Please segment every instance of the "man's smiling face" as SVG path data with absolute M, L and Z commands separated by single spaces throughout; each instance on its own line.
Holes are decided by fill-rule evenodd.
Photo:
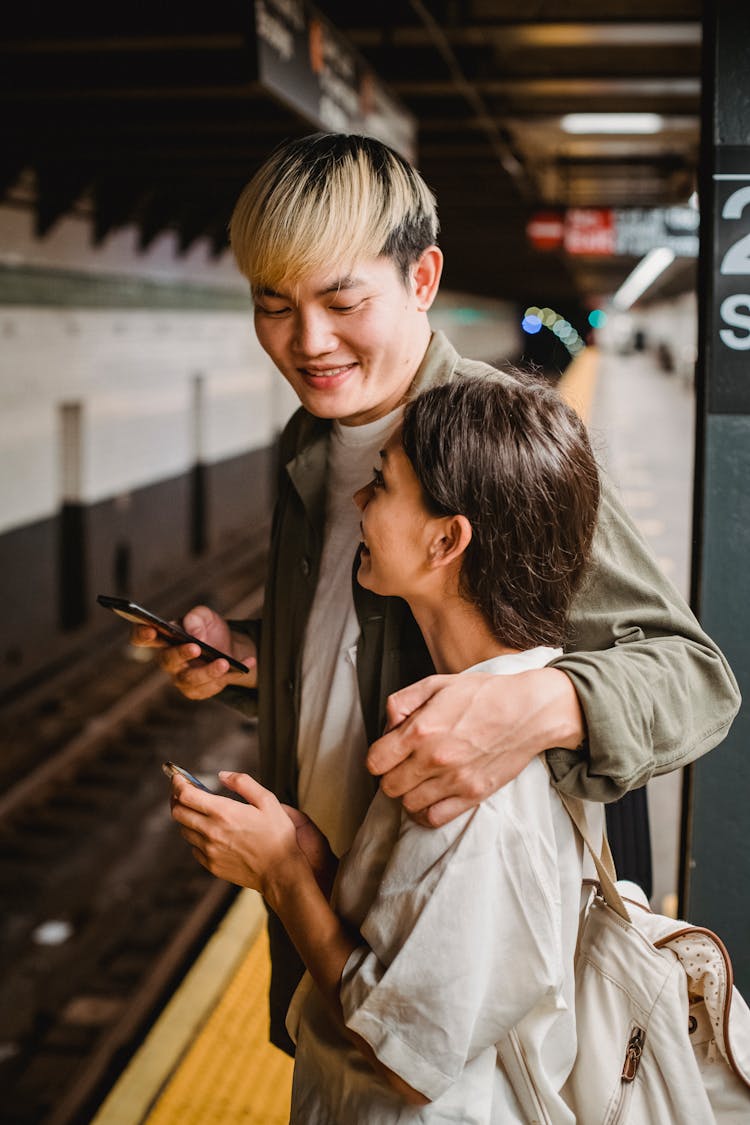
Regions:
M 336 419 L 347 425 L 360 425 L 384 416 L 403 400 L 427 348 L 430 332 L 426 312 L 432 299 L 425 301 L 418 262 L 406 284 L 391 259 L 380 257 L 320 272 L 275 290 L 262 290 L 255 292 L 255 327 L 259 342 L 294 389 L 305 408 L 318 417 Z

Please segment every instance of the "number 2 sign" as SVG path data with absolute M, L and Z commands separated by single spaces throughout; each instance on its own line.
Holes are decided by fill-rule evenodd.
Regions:
M 708 260 L 711 264 L 709 269 L 706 311 L 708 328 L 706 358 L 710 374 L 708 380 L 708 408 L 710 413 L 731 414 L 750 414 L 750 146 L 720 145 L 714 148 L 715 165 L 711 176 L 712 246 Z
M 720 232 L 720 245 L 725 241 L 727 232 L 723 222 L 734 223 L 733 231 L 740 235 L 732 240 L 721 258 L 720 274 L 727 277 L 750 276 L 750 233 L 741 234 L 742 226 L 750 226 L 747 220 L 742 224 L 743 214 L 750 204 L 750 174 L 747 175 L 748 185 L 734 188 L 721 208 L 722 228 Z M 727 326 L 719 330 L 720 340 L 729 348 L 739 351 L 750 350 L 750 293 L 733 293 L 723 297 L 720 304 L 720 319 Z M 724 176 L 718 175 L 717 179 L 724 180 Z

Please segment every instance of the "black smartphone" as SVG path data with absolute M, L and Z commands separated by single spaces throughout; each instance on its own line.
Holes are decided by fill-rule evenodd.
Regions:
M 131 623 L 148 625 L 154 628 L 161 637 L 173 645 L 190 643 L 198 645 L 204 657 L 210 660 L 225 659 L 235 671 L 245 673 L 249 671 L 244 665 L 229 655 L 218 650 L 199 639 L 189 634 L 179 626 L 161 618 L 128 599 L 104 595 L 97 595 L 98 604 L 111 610 Z
M 162 771 L 170 778 L 178 774 L 186 779 L 196 787 L 209 793 L 214 792 L 187 770 L 169 761 L 162 763 Z

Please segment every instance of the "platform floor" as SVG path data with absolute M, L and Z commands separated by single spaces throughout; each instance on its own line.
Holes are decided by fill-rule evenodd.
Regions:
M 268 990 L 270 970 L 264 906 L 256 891 L 241 891 L 217 930 L 93 1120 L 92 1125 L 284 1125 L 288 1121 L 293 1061 L 268 1042 Z
M 650 352 L 636 352 L 625 356 L 601 353 L 588 424 L 592 442 L 601 464 L 617 485 L 625 505 L 662 568 L 686 599 L 689 595 L 692 518 L 695 409 L 694 388 L 675 373 L 662 371 Z M 647 787 L 653 866 L 652 902 L 659 911 L 676 917 L 679 864 L 680 813 L 683 778 L 682 770 L 651 780 Z
M 267 1043 L 269 964 L 262 902 L 252 891 L 241 892 L 232 909 L 95 1118 L 92 1125 L 279 1125 L 288 1119 L 292 1061 Z M 599 458 L 620 488 L 626 504 L 663 567 L 685 594 L 687 588 L 693 436 L 693 390 L 658 369 L 649 355 L 609 356 L 591 346 L 572 364 L 561 383 L 561 392 L 587 420 Z M 663 908 L 676 891 L 680 785 L 679 774 L 648 784 L 655 872 L 654 903 Z

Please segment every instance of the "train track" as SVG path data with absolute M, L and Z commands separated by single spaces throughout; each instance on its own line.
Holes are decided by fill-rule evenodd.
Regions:
M 87 691 L 75 676 L 67 676 L 67 694 L 34 698 L 32 712 L 37 718 L 28 734 L 30 768 L 19 770 L 17 753 L 0 802 L 0 938 L 4 954 L 0 970 L 0 1081 L 3 1091 L 2 1121 L 8 1125 L 73 1125 L 88 1120 L 235 893 L 235 889 L 214 879 L 196 863 L 168 815 L 168 784 L 159 767 L 169 757 L 200 775 L 213 776 L 219 768 L 252 769 L 257 751 L 254 724 L 215 700 L 198 705 L 179 696 L 161 673 L 146 665 L 136 666 L 121 652 L 98 677 L 88 673 Z M 238 604 L 220 607 L 230 616 L 243 617 L 259 608 L 259 589 Z M 23 709 L 15 710 L 10 733 L 17 751 L 24 722 Z

